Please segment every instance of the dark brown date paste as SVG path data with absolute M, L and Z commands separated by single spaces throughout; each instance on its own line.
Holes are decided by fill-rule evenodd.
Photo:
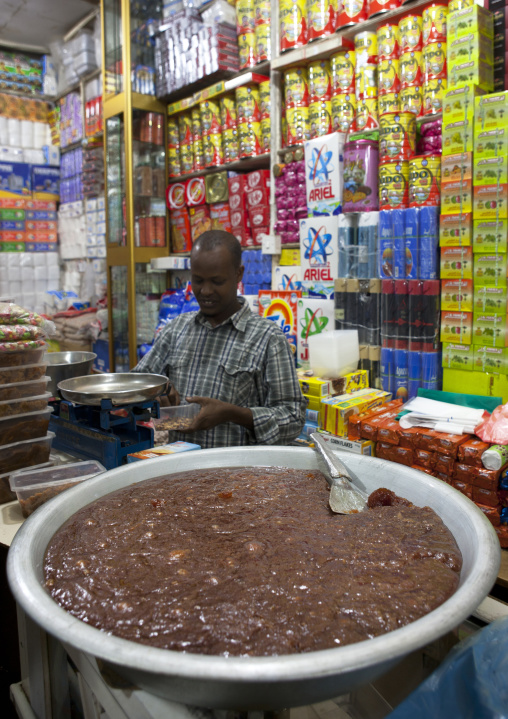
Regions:
M 102 630 L 136 642 L 186 652 L 217 655 L 279 655 L 330 648 L 372 638 L 412 622 L 442 604 L 457 588 L 462 559 L 452 535 L 432 509 L 415 507 L 384 489 L 371 498 L 372 509 L 356 515 L 336 515 L 328 508 L 328 484 L 318 471 L 260 467 L 190 471 L 135 484 L 101 498 L 76 513 L 53 537 L 45 558 L 45 584 L 55 600 L 74 616 Z

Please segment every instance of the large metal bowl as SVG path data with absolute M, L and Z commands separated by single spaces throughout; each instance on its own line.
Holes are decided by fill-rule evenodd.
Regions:
M 68 490 L 39 508 L 19 530 L 9 551 L 7 567 L 10 586 L 17 602 L 45 630 L 71 646 L 103 660 L 120 674 L 147 691 L 177 701 L 205 707 L 245 709 L 276 709 L 318 702 L 340 695 L 381 675 L 406 655 L 450 631 L 473 612 L 488 593 L 496 578 L 500 562 L 499 542 L 492 527 L 481 511 L 461 493 L 424 473 L 383 460 L 346 453 L 338 453 L 367 492 L 385 486 L 418 505 L 432 507 L 452 532 L 462 553 L 463 566 L 459 588 L 453 596 L 437 609 L 405 627 L 373 639 L 342 647 L 297 655 L 258 658 L 201 656 L 148 647 L 106 634 L 78 620 L 57 605 L 44 588 L 43 569 L 45 550 L 52 536 L 66 520 L 80 508 L 108 493 L 140 481 L 174 472 L 199 468 L 246 466 L 287 466 L 302 469 L 317 469 L 317 457 L 311 448 L 258 447 L 204 450 L 136 463 L 115 469 Z
M 91 372 L 94 361 L 97 355 L 93 352 L 79 351 L 63 351 L 61 352 L 51 352 L 46 354 L 45 359 L 47 362 L 46 374 L 51 378 L 47 389 L 52 393 L 52 396 L 57 396 L 58 391 L 57 387 L 59 382 L 72 378 L 87 375 Z
M 64 399 L 73 402 L 88 405 L 99 406 L 102 399 L 110 399 L 113 405 L 119 405 L 144 402 L 157 397 L 163 393 L 167 387 L 168 379 L 163 375 L 144 373 L 105 373 L 78 377 L 59 382 L 58 388 Z

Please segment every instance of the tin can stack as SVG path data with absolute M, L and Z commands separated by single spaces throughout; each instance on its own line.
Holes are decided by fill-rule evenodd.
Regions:
M 423 43 L 422 50 L 424 69 L 423 100 L 423 115 L 439 113 L 442 108 L 443 92 L 448 88 L 447 55 L 447 18 L 449 10 L 446 3 L 436 2 L 425 8 L 422 14 L 422 39 Z
M 308 74 L 306 65 L 299 65 L 286 70 L 284 74 L 284 93 L 285 109 L 286 131 L 286 145 L 290 146 L 303 143 L 310 138 L 309 105 L 309 97 Z
M 355 94 L 357 103 L 355 121 L 353 127 L 356 131 L 370 130 L 378 127 L 378 51 L 377 36 L 375 32 L 366 31 L 356 34 L 354 38 L 355 56 Z
M 214 167 L 224 164 L 224 155 L 222 141 L 221 118 L 219 98 L 214 98 L 203 101 L 199 105 L 199 109 L 202 133 L 203 159 L 205 168 Z
M 252 67 L 257 64 L 271 59 L 271 40 L 270 25 L 271 21 L 270 0 L 237 0 L 236 5 L 237 34 L 240 64 L 240 70 Z
M 355 119 L 357 106 L 356 93 L 356 56 L 354 50 L 344 50 L 332 55 L 330 59 L 331 91 L 331 107 L 332 127 L 333 131 L 347 133 L 351 128 Z

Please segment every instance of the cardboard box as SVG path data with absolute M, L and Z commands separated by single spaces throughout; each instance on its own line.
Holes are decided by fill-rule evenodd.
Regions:
M 473 272 L 473 277 L 475 286 L 480 285 L 497 286 L 506 287 L 507 279 L 507 256 L 505 253 L 489 254 L 484 254 L 478 253 L 474 255 Z
M 331 448 L 345 451 L 366 456 L 375 456 L 375 442 L 368 440 L 353 440 L 343 437 L 338 437 L 328 432 L 320 430 L 320 434 L 325 441 L 329 443 Z
M 491 253 L 506 252 L 508 247 L 508 219 L 500 219 L 496 220 L 482 220 L 473 222 L 473 252 Z
M 467 344 L 444 343 L 442 347 L 442 367 L 445 368 L 472 371 L 474 367 L 474 346 Z
M 472 213 L 461 213 L 450 215 L 440 215 L 440 247 L 463 246 L 470 246 L 472 242 Z
M 369 388 L 369 380 L 368 371 L 364 369 L 360 369 L 338 378 L 331 378 L 331 395 L 334 396 L 345 394 L 351 394 L 363 389 Z
M 456 311 L 473 312 L 473 281 L 470 279 L 444 279 L 441 283 L 441 309 L 444 311 Z
M 508 184 L 502 184 L 500 185 L 487 185 L 475 186 L 473 192 L 473 217 L 475 221 L 478 220 L 508 219 Z
M 491 158 L 495 157 L 508 156 L 508 125 L 504 127 L 500 127 L 474 132 L 474 155 L 475 161 L 485 158 Z
M 471 247 L 442 247 L 440 254 L 440 269 L 441 279 L 473 279 L 473 255 Z
M 507 315 L 475 313 L 473 319 L 472 344 L 477 345 L 482 345 L 494 347 L 504 347 L 508 346 Z
M 491 396 L 491 385 L 489 375 L 483 372 L 467 371 L 456 369 L 449 369 L 445 368 L 443 371 L 443 391 L 450 392 L 455 392 L 461 394 L 464 392 L 464 388 L 468 387 L 468 393 L 486 396 Z
M 0 162 L 0 198 L 31 197 L 32 186 L 31 183 L 31 165 L 24 163 L 10 163 Z
M 508 127 L 508 92 L 502 92 L 500 93 L 495 93 L 475 98 L 475 114 L 474 129 L 476 135 L 487 130 L 491 130 Z
M 339 245 L 338 238 L 338 216 L 328 216 L 300 220 L 300 235 L 301 263 L 303 275 L 303 281 L 311 280 L 323 282 L 333 282 L 337 276 L 338 270 Z
M 441 329 L 440 336 L 441 342 L 468 344 L 472 343 L 473 314 L 469 312 L 461 312 L 441 311 Z
M 172 454 L 201 449 L 200 445 L 182 441 L 178 441 L 176 442 L 160 446 L 127 455 L 128 464 L 134 462 L 147 459 L 153 459 Z
M 494 91 L 494 73 L 492 65 L 480 60 L 471 60 L 466 62 L 458 63 L 452 67 L 448 67 L 448 81 L 451 86 L 455 87 L 468 82 L 474 83 L 488 92 Z
M 339 437 L 347 437 L 348 425 L 348 417 L 353 414 L 360 414 L 386 403 L 391 399 L 392 393 L 379 390 L 374 390 L 364 389 L 352 395 L 342 395 L 335 397 L 323 399 L 321 403 L 320 424 L 320 428 L 330 432 Z
M 301 268 L 301 254 L 300 249 L 292 249 L 282 248 L 281 252 L 280 261 L 280 265 L 285 266 L 297 266 Z
M 506 286 L 491 286 L 474 284 L 473 312 L 506 314 L 508 310 L 507 295 L 507 290 Z
M 447 123 L 443 122 L 442 131 L 442 154 L 447 155 L 473 151 L 473 121 L 467 118 L 463 120 L 449 122 Z
M 465 152 L 455 154 L 443 155 L 441 161 L 441 181 L 446 182 L 466 180 L 472 180 L 473 152 Z
M 473 190 L 472 179 L 440 183 L 441 185 L 441 211 L 443 215 L 450 214 L 457 214 L 470 213 L 473 208 Z
M 298 372 L 298 379 L 302 393 L 308 396 L 318 397 L 320 398 L 329 396 L 331 393 L 331 385 L 330 380 L 323 379 L 316 377 L 307 377 L 302 372 Z
M 34 199 L 45 200 L 51 200 L 58 201 L 60 197 L 60 169 L 56 167 L 44 166 L 38 166 L 34 165 L 32 168 L 32 175 L 31 179 L 32 185 L 32 194 Z
M 447 17 L 447 41 L 450 43 L 457 38 L 466 36 L 470 34 L 476 34 L 480 33 L 490 38 L 494 36 L 493 17 L 491 12 L 475 4 L 457 11 L 449 13 Z
M 473 167 L 473 182 L 474 186 L 479 185 L 496 185 L 508 183 L 508 155 L 495 157 L 475 159 Z
M 338 212 L 342 204 L 343 152 L 344 135 L 334 133 L 305 142 L 306 191 L 309 216 L 316 214 L 325 215 L 331 215 Z
M 493 66 L 494 57 L 493 50 L 493 38 L 483 34 L 474 32 L 455 39 L 448 43 L 447 48 L 447 62 L 448 70 L 465 62 L 483 62 Z
M 322 299 L 303 297 L 298 300 L 297 313 L 298 332 L 297 335 L 298 344 L 297 349 L 297 360 L 304 366 L 309 366 L 309 360 L 308 337 L 331 331 L 335 329 L 334 315 L 334 299 Z
M 474 351 L 474 370 L 484 372 L 496 372 L 501 374 L 508 375 L 508 349 L 503 348 L 477 345 L 473 345 Z
M 317 397 L 304 394 L 304 396 L 307 401 L 307 410 L 320 412 L 321 408 L 321 397 Z
M 485 91 L 477 86 L 470 83 L 467 83 L 459 87 L 453 87 L 445 91 L 444 90 L 442 103 L 443 111 L 443 124 L 447 125 L 451 123 L 469 120 L 472 124 L 475 112 L 475 98 L 485 94 Z
M 271 290 L 259 290 L 259 314 L 274 321 L 279 328 L 287 335 L 296 335 L 297 331 L 297 304 L 302 295 L 302 291 L 287 291 L 275 292 Z

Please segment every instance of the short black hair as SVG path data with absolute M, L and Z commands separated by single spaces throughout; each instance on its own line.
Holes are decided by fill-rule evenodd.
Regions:
M 208 230 L 201 234 L 197 239 L 192 248 L 191 254 L 198 250 L 204 252 L 213 250 L 219 247 L 225 247 L 231 255 L 235 269 L 240 268 L 242 263 L 242 252 L 240 243 L 234 235 L 223 230 Z

